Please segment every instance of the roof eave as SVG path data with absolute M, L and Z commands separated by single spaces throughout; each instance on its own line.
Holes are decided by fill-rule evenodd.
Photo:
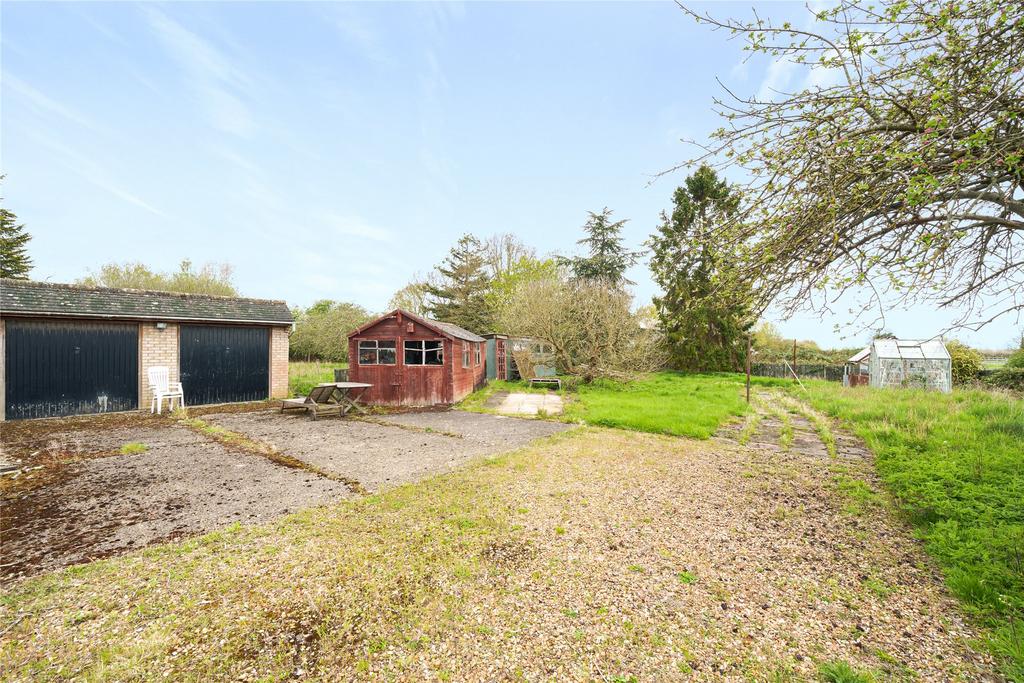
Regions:
M 108 314 L 69 312 L 37 311 L 16 310 L 5 310 L 0 312 L 0 317 L 54 317 L 78 319 L 96 319 L 134 321 L 162 321 L 216 323 L 260 325 L 283 326 L 290 326 L 294 325 L 294 320 L 267 320 L 235 319 L 216 317 L 192 317 L 153 315 Z

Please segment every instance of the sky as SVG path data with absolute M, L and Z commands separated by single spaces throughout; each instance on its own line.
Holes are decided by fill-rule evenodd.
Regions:
M 181 261 L 231 263 L 241 293 L 303 306 L 325 298 L 359 303 L 372 311 L 385 311 L 390 296 L 413 277 L 433 269 L 462 234 L 511 233 L 543 253 L 573 254 L 588 212 L 608 207 L 628 222 L 623 233 L 630 247 L 641 247 L 687 172 L 654 178 L 694 154 L 681 138 L 703 139 L 722 123 L 710 108 L 723 83 L 749 94 L 800 83 L 792 68 L 763 59 L 745 61 L 741 43 L 692 22 L 672 2 L 532 3 L 41 3 L 0 3 L 0 166 L 3 202 L 32 233 L 33 279 L 70 283 L 109 262 L 142 262 L 157 270 L 174 270 Z M 845 311 L 837 315 L 766 316 L 786 335 L 830 346 L 856 346 L 868 333 L 848 326 Z M 889 312 L 885 326 L 902 337 L 933 336 L 956 315 L 922 307 Z M 986 348 L 1005 348 L 1020 328 L 1020 320 L 1005 318 L 961 339 Z M 761 15 L 806 22 L 803 3 L 772 2 L 759 6 Z M 630 272 L 638 303 L 646 303 L 657 290 L 642 263 Z M 749 11 L 749 5 L 707 5 L 719 14 Z

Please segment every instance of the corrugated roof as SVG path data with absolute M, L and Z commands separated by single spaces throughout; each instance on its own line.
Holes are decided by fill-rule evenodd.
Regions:
M 156 291 L 93 287 L 0 278 L 0 313 L 7 315 L 49 315 L 67 317 L 77 317 L 158 320 L 209 321 L 289 325 L 294 321 L 286 303 L 282 301 L 189 294 Z
M 950 354 L 941 340 L 914 340 L 892 339 L 876 339 L 873 343 L 874 352 L 881 358 L 897 358 L 910 360 L 915 359 L 950 359 Z

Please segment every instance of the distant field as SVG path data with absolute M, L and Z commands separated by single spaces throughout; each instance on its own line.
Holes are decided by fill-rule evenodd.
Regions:
M 833 383 L 807 381 L 809 396 L 795 387 L 793 393 L 850 427 L 876 454 L 877 469 L 895 497 L 897 505 L 917 529 L 929 552 L 940 562 L 951 590 L 994 629 L 993 650 L 1010 661 L 1008 673 L 1011 680 L 1024 680 L 1024 401 L 994 392 L 958 390 L 951 394 L 902 389 L 845 389 Z
M 304 396 L 316 384 L 333 381 L 334 377 L 333 369 L 344 369 L 348 367 L 347 363 L 333 363 L 317 361 L 308 362 L 296 361 L 289 361 L 289 391 L 292 396 Z

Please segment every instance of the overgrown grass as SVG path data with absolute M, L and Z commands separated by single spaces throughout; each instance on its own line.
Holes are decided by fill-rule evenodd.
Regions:
M 980 391 L 957 391 L 950 395 L 914 390 L 845 389 L 835 384 L 816 381 L 807 383 L 808 394 L 796 394 L 852 429 L 876 454 L 878 471 L 894 496 L 897 504 L 917 529 L 931 555 L 939 561 L 951 590 L 978 616 L 992 628 L 991 648 L 1004 659 L 1008 678 L 1024 681 L 1024 401 L 1005 395 Z
M 308 362 L 296 361 L 289 361 L 289 391 L 291 396 L 304 396 L 317 384 L 334 381 L 334 369 L 344 369 L 349 366 L 345 363 L 333 363 L 317 361 Z
M 842 660 L 823 663 L 819 667 L 819 679 L 824 683 L 873 683 L 878 680 L 874 674 L 870 672 L 861 671 Z
M 580 384 L 575 392 L 561 391 L 566 403 L 561 420 L 646 432 L 703 438 L 709 438 L 727 418 L 745 415 L 749 411 L 743 396 L 743 376 L 728 373 L 692 374 L 661 372 L 627 383 L 608 380 L 598 380 L 590 384 Z M 464 401 L 461 407 L 472 410 L 482 410 L 486 399 L 496 391 L 547 391 L 517 382 L 494 382 Z M 784 385 L 784 380 L 756 378 L 758 386 Z

